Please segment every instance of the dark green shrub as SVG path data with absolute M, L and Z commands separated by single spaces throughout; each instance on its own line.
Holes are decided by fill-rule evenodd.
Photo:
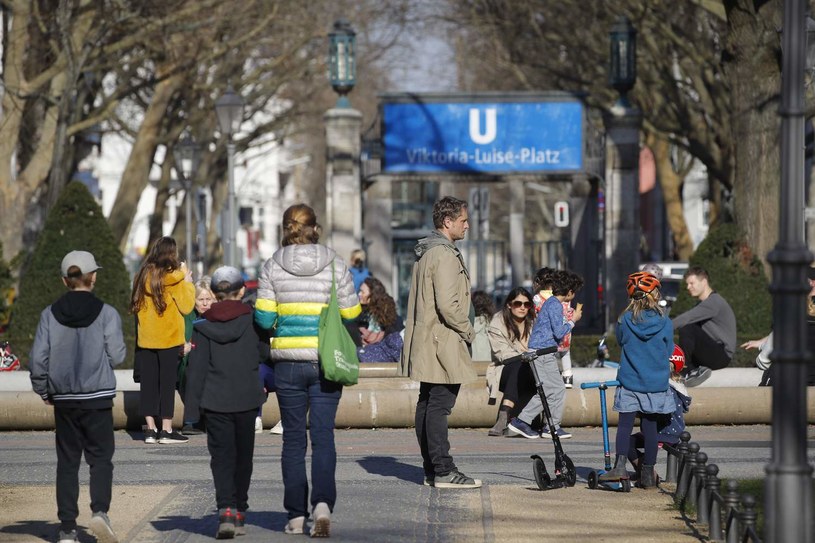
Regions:
M 73 250 L 83 250 L 91 252 L 102 269 L 98 273 L 94 292 L 98 297 L 118 310 L 122 318 L 125 340 L 129 350 L 127 364 L 132 365 L 132 347 L 134 343 L 133 317 L 128 314 L 128 304 L 130 293 L 130 279 L 123 262 L 123 257 L 114 238 L 100 207 L 82 183 L 72 182 L 67 185 L 54 207 L 49 213 L 36 245 L 29 257 L 20 278 L 19 294 L 12 311 L 10 334 L 14 350 L 26 366 L 30 349 L 42 310 L 65 293 L 66 289 L 61 280 L 61 262 L 65 254 Z
M 768 287 L 769 283 L 760 260 L 751 252 L 739 230 L 735 224 L 723 224 L 710 231 L 689 261 L 689 266 L 699 266 L 708 271 L 711 286 L 731 305 L 736 317 L 739 338 L 753 339 L 765 336 L 771 330 L 772 314 L 772 302 Z M 671 312 L 672 317 L 678 315 L 694 306 L 698 302 L 688 294 L 683 281 L 680 292 Z
M 571 350 L 572 363 L 574 367 L 585 367 L 592 363 L 596 356 L 596 349 L 601 336 L 594 334 L 587 335 L 572 335 Z M 755 367 L 756 350 L 752 350 L 748 351 L 740 348 L 737 348 L 729 367 Z M 620 348 L 616 341 L 616 337 L 613 334 L 607 337 L 606 344 L 609 349 L 610 360 L 618 362 L 620 358 Z M 737 340 L 737 346 L 748 340 L 762 337 L 767 333 L 758 335 L 745 335 L 739 334 Z

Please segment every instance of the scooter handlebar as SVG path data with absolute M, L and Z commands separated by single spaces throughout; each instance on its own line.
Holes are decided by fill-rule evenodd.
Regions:
M 554 347 L 549 347 L 526 352 L 506 359 L 501 362 L 503 364 L 507 364 L 512 363 L 517 361 L 524 362 L 530 362 L 535 360 L 539 356 L 540 356 L 557 352 L 558 348 L 557 346 L 552 346 Z
M 581 383 L 580 387 L 581 389 L 600 388 L 606 388 L 620 385 L 620 382 L 616 380 L 607 381 L 586 383 Z

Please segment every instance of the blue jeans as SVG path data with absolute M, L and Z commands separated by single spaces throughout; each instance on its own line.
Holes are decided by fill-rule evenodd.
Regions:
M 342 391 L 341 385 L 323 379 L 317 362 L 278 362 L 274 366 L 277 395 L 283 427 L 282 472 L 284 487 L 284 506 L 290 519 L 302 516 L 308 517 L 309 491 L 305 459 L 308 443 L 306 432 L 308 423 L 312 449 L 311 472 L 312 489 L 310 502 L 312 506 L 324 501 L 332 512 L 336 499 L 335 473 L 336 469 L 336 452 L 334 438 L 335 418 Z

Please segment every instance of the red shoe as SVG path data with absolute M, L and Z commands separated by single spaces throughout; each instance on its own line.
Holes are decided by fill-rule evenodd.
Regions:
M 230 507 L 219 510 L 219 527 L 216 535 L 216 539 L 233 539 L 236 533 L 236 516 Z
M 245 516 L 244 512 L 237 511 L 235 518 L 235 536 L 241 536 L 246 534 L 245 521 Z

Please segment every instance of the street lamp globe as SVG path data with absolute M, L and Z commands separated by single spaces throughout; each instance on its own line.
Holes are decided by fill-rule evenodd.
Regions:
M 215 107 L 221 131 L 231 140 L 232 136 L 239 131 L 243 116 L 244 102 L 240 95 L 234 92 L 233 85 L 229 84 L 224 94 L 215 102 Z
M 356 53 L 356 34 L 348 21 L 344 19 L 339 19 L 333 24 L 333 29 L 329 34 L 329 55 L 328 60 L 330 81 L 333 89 L 340 95 L 336 107 L 351 107 L 346 96 L 354 87 L 356 75 L 356 63 L 355 59 Z
M 181 141 L 174 146 L 174 156 L 176 168 L 180 178 L 185 182 L 190 181 L 197 170 L 199 166 L 201 157 L 201 146 L 195 142 L 189 134 L 185 134 Z
M 620 16 L 612 27 L 609 34 L 610 40 L 610 49 L 609 84 L 620 93 L 618 104 L 625 106 L 629 105 L 627 94 L 634 86 L 636 82 L 636 30 L 626 16 Z

